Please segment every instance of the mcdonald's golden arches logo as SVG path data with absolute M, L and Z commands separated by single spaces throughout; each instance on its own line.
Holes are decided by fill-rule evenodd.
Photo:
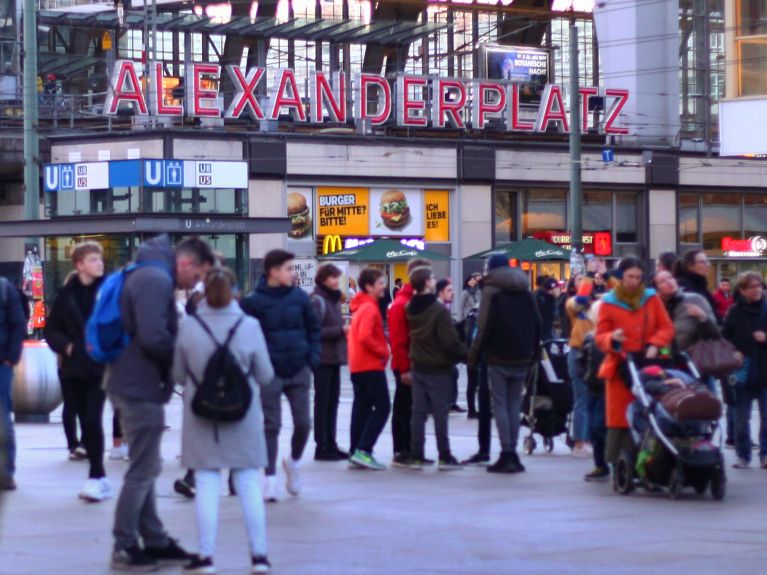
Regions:
M 343 250 L 343 242 L 340 236 L 336 234 L 331 235 L 326 235 L 323 240 L 322 249 L 322 254 L 326 255 L 337 252 Z

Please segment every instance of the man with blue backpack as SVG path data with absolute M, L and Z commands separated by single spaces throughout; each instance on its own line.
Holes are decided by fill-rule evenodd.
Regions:
M 174 288 L 190 289 L 205 275 L 213 263 L 207 260 L 211 249 L 200 239 L 192 238 L 179 243 L 174 253 L 167 234 L 147 240 L 139 247 L 136 262 L 106 279 L 87 327 L 86 339 L 92 356 L 109 364 L 106 377 L 107 392 L 115 407 L 120 410 L 122 427 L 129 449 L 130 465 L 117 503 L 113 533 L 115 541 L 111 567 L 122 570 L 139 571 L 155 570 L 161 561 L 187 561 L 191 556 L 169 537 L 157 513 L 155 483 L 161 471 L 160 444 L 165 425 L 164 406 L 170 399 L 173 386 L 170 375 L 178 324 Z

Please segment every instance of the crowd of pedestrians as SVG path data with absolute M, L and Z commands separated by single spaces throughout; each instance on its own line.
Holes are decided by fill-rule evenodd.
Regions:
M 627 353 L 650 359 L 676 351 L 689 351 L 700 341 L 723 337 L 736 347 L 744 365 L 728 379 L 706 378 L 705 383 L 728 403 L 728 441 L 736 449 L 738 469 L 748 467 L 751 460 L 750 414 L 755 400 L 760 412 L 759 463 L 767 469 L 767 307 L 763 276 L 751 271 L 738 276 L 734 291 L 724 278 L 713 295 L 708 290 L 709 264 L 704 251 L 661 255 L 652 274 L 640 259 L 626 256 L 610 271 L 600 259 L 587 258 L 585 273 L 571 278 L 564 287 L 556 278 L 543 277 L 533 292 L 529 275 L 498 253 L 488 258 L 485 272 L 466 279 L 453 321 L 454 286 L 450 280 L 437 278 L 429 260 L 418 258 L 409 261 L 406 281 L 397 282 L 392 302 L 381 270 L 362 268 L 351 291 L 342 291 L 342 270 L 331 263 L 319 267 L 311 296 L 296 285 L 293 253 L 276 249 L 264 256 L 263 272 L 252 294 L 240 296 L 237 279 L 204 241 L 192 237 L 173 247 L 166 235 L 142 243 L 133 264 L 117 272 L 122 285 L 116 309 L 125 336 L 116 357 L 96 362 L 90 332 L 103 293 L 116 275 L 105 279 L 102 247 L 91 241 L 76 245 L 72 252 L 73 271 L 56 295 L 44 333 L 50 346 L 61 358 L 60 375 L 65 404 L 64 429 L 70 458 L 89 460 L 88 477 L 79 497 L 94 504 L 113 495 L 104 467 L 105 441 L 102 420 L 107 397 L 115 408 L 113 456 L 130 460 L 114 513 L 112 567 L 128 570 L 153 570 L 162 562 L 184 562 L 186 573 L 214 573 L 222 471 L 229 471 L 229 491 L 241 500 L 253 573 L 268 573 L 265 503 L 280 499 L 278 468 L 282 468 L 285 489 L 293 497 L 302 493 L 301 461 L 313 428 L 316 462 L 346 462 L 350 468 L 383 471 L 389 466 L 375 447 L 391 416 L 393 467 L 419 470 L 434 464 L 440 472 L 484 465 L 489 473 L 512 474 L 526 471 L 518 452 L 523 399 L 542 357 L 542 343 L 557 336 L 568 338 L 567 372 L 574 398 L 569 437 L 573 456 L 593 459 L 595 468 L 584 476 L 587 481 L 608 480 L 621 451 L 636 449 L 626 412 L 634 400 L 624 368 Z M 197 555 L 189 553 L 169 535 L 157 511 L 155 484 L 162 470 L 160 444 L 165 427 L 164 408 L 175 388 L 183 395 L 182 467 L 190 471 L 174 485 L 179 493 L 195 499 L 199 536 Z M 0 402 L 2 414 L 0 490 L 14 490 L 15 450 L 11 398 L 12 368 L 20 359 L 26 324 L 17 291 L 0 277 Z M 478 451 L 461 462 L 450 445 L 450 413 L 464 411 L 458 405 L 458 365 L 466 363 L 468 418 L 477 421 Z M 346 452 L 338 422 L 342 366 L 348 365 L 354 396 Z M 283 398 L 287 399 L 293 422 L 289 453 L 278 460 Z M 433 420 L 438 453 L 427 454 L 425 435 L 428 418 Z M 494 419 L 501 451 L 491 464 L 491 432 Z M 177 289 L 189 294 L 184 310 L 177 308 Z M 390 369 L 395 383 L 392 401 L 386 372 Z M 351 320 L 341 309 L 348 302 Z

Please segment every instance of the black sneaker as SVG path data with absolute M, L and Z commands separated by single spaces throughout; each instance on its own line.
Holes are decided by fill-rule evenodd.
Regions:
M 251 573 L 256 574 L 260 574 L 269 573 L 271 570 L 271 564 L 266 556 L 252 556 L 252 566 Z
M 336 446 L 333 450 L 330 450 L 335 452 L 338 461 L 343 461 L 348 460 L 349 456 L 351 455 L 347 452 L 341 449 Z
M 13 477 L 7 476 L 5 477 L 0 477 L 0 491 L 13 491 L 17 489 L 17 485 Z
M 400 452 L 395 454 L 391 462 L 391 466 L 396 468 L 405 469 L 409 468 L 413 459 L 409 454 L 404 452 Z
M 158 548 L 156 547 L 145 547 L 144 551 L 147 556 L 156 561 L 166 561 L 170 562 L 181 561 L 186 561 L 193 559 L 193 555 L 189 553 L 179 546 L 176 540 L 169 538 L 168 543 L 165 547 Z
M 183 479 L 177 480 L 174 483 L 174 491 L 179 494 L 189 499 L 194 499 L 196 494 L 196 489 L 193 482 L 188 482 L 188 477 L 184 477 Z
M 477 420 L 479 419 L 479 415 L 477 411 L 475 411 L 469 410 L 468 413 L 467 418 L 470 420 Z
M 514 458 L 515 454 L 511 452 L 502 452 L 496 462 L 488 467 L 487 468 L 487 472 L 491 473 L 508 474 L 516 473 L 524 471 L 524 467 L 521 466 L 521 464 L 517 464 Z
M 232 471 L 230 470 L 228 477 L 228 483 L 229 495 L 233 497 L 237 495 L 236 487 L 235 487 L 233 475 Z
M 112 569 L 123 571 L 140 572 L 150 572 L 157 571 L 159 566 L 156 560 L 148 556 L 137 544 L 131 547 L 124 549 L 115 549 L 112 554 L 111 565 Z
M 584 477 L 585 482 L 600 482 L 608 480 L 610 477 L 610 472 L 608 468 L 603 468 L 595 467 L 592 471 L 588 473 Z
M 344 454 L 338 450 L 319 450 L 319 449 L 315 451 L 314 460 L 324 462 L 333 462 L 342 461 L 348 459 L 348 454 Z
M 490 458 L 489 454 L 478 452 L 478 453 L 463 461 L 462 464 L 465 466 L 487 466 L 490 462 Z
M 192 561 L 183 567 L 183 573 L 190 575 L 216 575 L 216 569 L 211 558 L 202 558 L 197 556 L 192 559 Z
M 423 458 L 423 464 L 426 466 L 432 466 L 436 463 L 435 460 L 426 458 Z
M 520 459 L 518 454 L 516 452 L 512 452 L 511 454 L 511 458 L 513 463 L 516 468 L 515 472 L 525 472 L 526 470 Z
M 734 449 L 735 447 L 735 443 L 733 439 L 727 439 L 725 442 L 725 448 L 730 449 Z
M 463 408 L 457 404 L 455 404 L 450 407 L 450 411 L 451 413 L 460 414 L 466 413 L 467 410 Z
M 463 465 L 452 455 L 447 455 L 449 456 L 440 459 L 438 465 L 439 471 L 451 471 L 463 469 Z

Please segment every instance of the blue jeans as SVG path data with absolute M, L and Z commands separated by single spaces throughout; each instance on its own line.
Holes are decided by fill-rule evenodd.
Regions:
M 606 415 L 605 398 L 603 394 L 598 394 L 588 393 L 588 416 L 590 436 L 593 449 L 593 458 L 595 467 L 602 469 L 608 469 L 606 458 L 606 436 L 607 432 L 606 423 Z
M 575 441 L 589 441 L 589 393 L 588 388 L 581 376 L 578 363 L 581 353 L 580 349 L 575 348 L 571 348 L 567 357 L 568 372 L 570 377 L 574 395 L 573 418 L 573 430 L 572 439 Z
M 16 446 L 14 426 L 12 416 L 13 409 L 12 398 L 13 367 L 0 363 L 0 427 L 0 460 L 3 468 L 2 472 L 5 477 L 9 478 L 13 478 L 15 471 Z
M 759 446 L 759 457 L 767 456 L 767 389 L 756 389 L 735 387 L 735 446 L 738 457 L 750 462 L 752 453 L 751 444 L 751 430 L 750 425 L 753 402 L 757 401 L 760 417 Z

